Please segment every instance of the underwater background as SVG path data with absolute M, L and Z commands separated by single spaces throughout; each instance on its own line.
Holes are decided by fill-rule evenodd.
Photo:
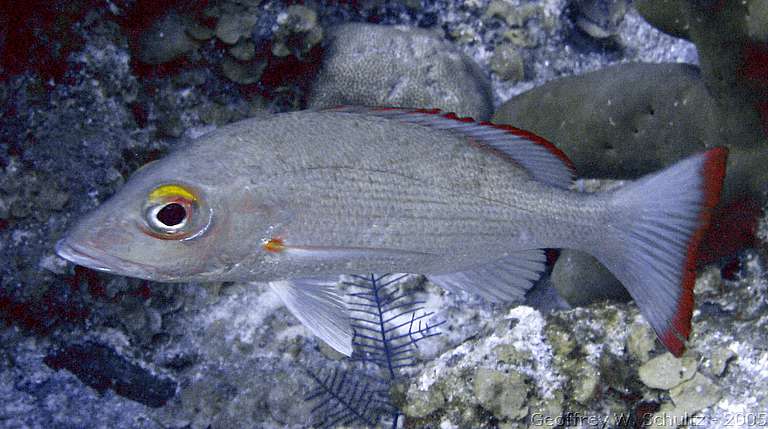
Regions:
M 380 0 L 340 1 L 176 0 L 61 0 L 18 2 L 0 2 L 0 277 L 0 428 L 274 428 L 392 426 L 409 428 L 642 427 L 646 422 L 666 427 L 768 427 L 768 204 L 768 3 L 764 0 Z M 108 275 L 73 266 L 54 254 L 53 247 L 69 225 L 114 193 L 137 168 L 220 126 L 255 115 L 344 104 L 382 105 L 433 108 L 530 130 L 550 140 L 572 159 L 581 178 L 575 188 L 589 193 L 609 189 L 712 146 L 727 145 L 730 155 L 723 197 L 701 248 L 692 335 L 685 355 L 678 360 L 666 351 L 617 280 L 587 254 L 568 250 L 552 252 L 548 271 L 522 303 L 491 305 L 474 296 L 446 293 L 420 275 L 341 278 L 350 302 L 369 305 L 361 317 L 382 321 L 379 339 L 357 338 L 355 359 L 346 359 L 310 335 L 266 286 L 246 284 L 164 284 Z M 393 305 L 396 296 L 409 306 Z

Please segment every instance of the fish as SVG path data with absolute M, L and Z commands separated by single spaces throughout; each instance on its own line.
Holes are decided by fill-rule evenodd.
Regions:
M 353 336 L 348 311 L 337 287 L 339 276 L 375 272 L 421 274 L 450 292 L 467 291 L 493 302 L 519 302 L 547 268 L 544 249 L 571 248 L 592 254 L 622 282 L 665 347 L 676 356 L 682 355 L 691 330 L 697 250 L 721 193 L 728 151 L 716 146 L 611 191 L 589 195 L 572 188 L 577 171 L 565 154 L 541 136 L 514 127 L 481 122 L 432 109 L 342 106 L 330 109 L 297 111 L 244 120 L 218 128 L 136 171 L 115 195 L 76 222 L 56 244 L 56 254 L 73 263 L 112 274 L 163 282 L 213 282 L 230 281 L 267 283 L 306 328 L 339 352 L 351 356 Z

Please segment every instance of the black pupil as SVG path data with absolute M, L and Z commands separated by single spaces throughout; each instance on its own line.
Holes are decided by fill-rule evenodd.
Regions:
M 185 208 L 181 205 L 176 203 L 168 204 L 158 211 L 156 218 L 162 223 L 167 226 L 175 226 L 183 222 L 186 217 L 186 212 Z

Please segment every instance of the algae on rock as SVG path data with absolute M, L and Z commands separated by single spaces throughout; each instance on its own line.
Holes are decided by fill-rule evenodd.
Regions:
M 277 16 L 277 21 L 278 27 L 275 33 L 275 40 L 272 47 L 272 53 L 278 57 L 285 57 L 292 54 L 298 58 L 304 58 L 309 52 L 313 48 L 318 45 L 323 38 L 323 29 L 319 25 L 317 21 L 317 15 L 314 10 L 304 6 L 298 5 L 292 5 L 284 12 Z
M 45 174 L 33 171 L 29 172 L 22 169 L 18 160 L 11 158 L 12 163 L 0 172 L 0 221 L 16 218 L 16 219 L 32 217 L 40 221 L 46 221 L 51 211 L 59 211 L 65 206 L 69 199 L 69 193 L 61 189 L 56 182 Z
M 690 379 L 695 375 L 698 364 L 698 359 L 694 356 L 685 356 L 681 358 L 676 358 L 669 353 L 665 353 L 650 360 L 638 368 L 638 373 L 641 381 L 647 386 L 652 388 L 668 390 Z
M 491 70 L 499 76 L 502 80 L 513 81 L 520 81 L 524 79 L 525 75 L 525 66 L 523 58 L 519 50 L 509 44 L 496 45 L 490 63 Z
M 154 22 L 151 27 L 144 31 L 140 37 L 138 56 L 141 61 L 148 64 L 160 64 L 175 60 L 198 48 L 198 42 L 190 36 L 187 29 L 195 25 L 191 19 L 175 11 L 171 11 L 163 17 Z
M 573 4 L 576 10 L 576 15 L 575 22 L 578 28 L 593 38 L 598 39 L 607 39 L 615 36 L 627 10 L 628 4 L 628 0 L 575 0 Z
M 481 406 L 500 419 L 519 420 L 528 415 L 527 398 L 528 387 L 524 376 L 516 372 L 505 373 L 480 367 L 474 374 L 473 390 Z

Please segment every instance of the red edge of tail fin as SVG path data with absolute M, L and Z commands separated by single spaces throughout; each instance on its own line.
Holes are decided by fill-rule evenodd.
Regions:
M 710 223 L 712 209 L 718 204 L 725 174 L 728 151 L 725 147 L 716 147 L 706 152 L 701 174 L 703 178 L 703 187 L 704 193 L 701 211 L 699 217 L 699 226 L 690 239 L 688 243 L 686 256 L 681 284 L 681 295 L 678 303 L 676 315 L 668 329 L 661 337 L 662 342 L 673 355 L 680 357 L 685 351 L 684 340 L 688 340 L 691 330 L 691 322 L 694 303 L 694 295 L 693 291 L 696 278 L 696 263 L 700 243 Z

